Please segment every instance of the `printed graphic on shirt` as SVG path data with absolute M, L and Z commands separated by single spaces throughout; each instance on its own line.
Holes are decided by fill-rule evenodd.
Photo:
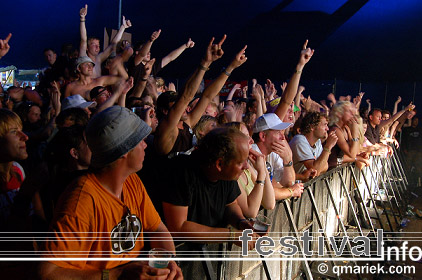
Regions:
M 141 231 L 142 227 L 142 223 L 136 215 L 132 215 L 129 210 L 128 213 L 121 221 L 121 222 L 114 227 L 111 233 L 112 252 L 115 254 L 120 254 L 124 252 L 131 251 L 134 247 L 137 239 Z

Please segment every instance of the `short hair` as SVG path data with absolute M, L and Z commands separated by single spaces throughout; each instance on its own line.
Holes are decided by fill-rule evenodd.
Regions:
M 169 110 L 170 108 L 170 103 L 174 102 L 178 99 L 179 95 L 177 92 L 173 91 L 166 91 L 159 95 L 159 96 L 157 99 L 157 116 L 159 120 L 163 118 L 164 116 L 163 110 Z
M 100 39 L 99 38 L 94 36 L 90 36 L 89 38 L 88 36 L 87 43 L 88 45 L 89 43 L 89 42 L 93 40 L 97 40 L 100 41 Z
M 215 117 L 207 115 L 202 115 L 200 119 L 194 127 L 193 130 L 195 135 L 198 140 L 198 144 L 202 138 L 203 136 L 199 133 L 202 132 L 204 129 L 206 124 L 210 122 L 214 122 L 217 123 L 217 119 Z
M 379 108 L 372 108 L 370 112 L 368 113 L 368 117 L 372 115 L 376 112 L 378 111 L 382 113 L 383 110 Z
M 305 135 L 311 132 L 311 129 L 319 125 L 321 121 L 321 118 L 327 118 L 326 115 L 323 114 L 319 112 L 308 112 L 302 119 L 300 125 L 300 133 L 304 135 Z
M 389 110 L 383 110 L 381 111 L 382 115 L 383 115 L 387 114 L 391 116 L 391 114 Z
M 73 118 L 73 119 L 77 125 L 86 126 L 89 120 L 88 115 L 83 108 L 76 108 L 71 108 L 64 110 L 60 112 L 56 119 L 56 123 L 58 127 L 62 127 L 64 124 L 65 120 L 69 117 Z
M 53 138 L 49 144 L 47 148 L 46 155 L 46 159 L 51 163 L 62 165 L 66 165 L 71 158 L 71 156 L 69 151 L 73 148 L 78 148 L 82 142 L 86 142 L 84 135 L 85 126 L 75 125 L 69 127 L 61 128 Z
M 340 120 L 336 113 L 338 113 L 341 115 L 343 115 L 344 109 L 344 107 L 349 106 L 350 106 L 353 104 L 349 101 L 339 101 L 335 103 L 330 111 L 329 120 L 329 125 L 331 126 L 335 124 Z
M 11 127 L 16 125 L 18 128 L 22 128 L 22 122 L 18 115 L 15 113 L 9 110 L 4 108 L 0 108 L 0 138 L 2 138 L 9 132 Z
M 43 52 L 44 53 L 49 52 L 47 51 L 52 51 L 55 55 L 56 53 L 53 49 L 49 48 L 45 48 Z
M 195 152 L 199 159 L 201 163 L 205 166 L 209 166 L 216 162 L 218 159 L 222 159 L 223 164 L 227 164 L 231 161 L 236 158 L 238 151 L 238 139 L 244 139 L 248 140 L 247 136 L 237 129 L 225 127 L 217 128 L 212 130 L 202 138 L 201 142 L 199 143 L 198 148 Z

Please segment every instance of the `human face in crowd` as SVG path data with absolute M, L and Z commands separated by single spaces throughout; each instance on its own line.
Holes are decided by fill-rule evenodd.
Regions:
M 88 53 L 94 56 L 97 56 L 99 54 L 100 50 L 100 44 L 99 40 L 95 39 L 92 39 L 88 41 L 88 44 L 87 49 Z
M 204 113 L 204 115 L 213 116 L 211 117 L 216 117 L 218 113 L 215 108 L 215 107 L 210 104 L 209 104 L 206 109 Z
M 314 136 L 318 139 L 324 140 L 328 138 L 328 130 L 329 130 L 328 126 L 328 122 L 326 118 L 325 117 L 321 117 L 319 124 L 314 128 Z
M 49 50 L 45 52 L 44 55 L 50 66 L 54 64 L 56 61 L 57 55 L 51 50 Z
M 363 133 L 366 133 L 367 129 L 367 125 L 368 126 L 366 122 L 365 122 L 362 124 L 363 128 Z
M 15 124 L 13 124 L 3 138 L 0 138 L 0 154 L 1 162 L 8 162 L 12 161 L 25 160 L 28 156 L 26 149 L 26 141 L 28 140 L 28 136 L 23 132 L 21 127 Z
M 379 125 L 381 121 L 382 115 L 383 114 L 379 111 L 374 111 L 369 117 L 370 120 L 373 125 Z
M 91 76 L 93 74 L 93 70 L 94 66 L 93 64 L 89 62 L 86 62 L 79 65 L 79 70 L 82 75 L 87 76 Z
M 254 142 L 252 138 L 249 133 L 248 129 L 247 129 L 246 125 L 242 124 L 241 123 L 240 131 L 244 134 L 249 138 L 248 144 L 249 146 L 249 150 L 251 149 L 252 145 Z
M 295 104 L 291 103 L 285 116 L 283 120 L 281 121 L 286 122 L 288 122 L 293 123 L 294 121 L 294 115 L 293 108 L 294 110 L 294 105 Z
M 41 111 L 39 107 L 37 106 L 31 106 L 27 115 L 28 120 L 31 124 L 34 123 L 38 122 L 41 118 Z
M 105 88 L 101 90 L 101 91 L 93 100 L 97 102 L 97 105 L 100 105 L 107 101 L 110 97 L 111 94 L 110 93 L 107 88 Z
M 382 116 L 382 120 L 386 120 L 390 119 L 390 114 L 383 114 Z
M 343 110 L 343 114 L 344 115 L 340 116 L 344 124 L 347 124 L 355 118 L 356 109 L 355 108 L 353 105 L 348 105 L 350 106 L 344 106 Z
M 143 166 L 143 163 L 145 155 L 145 150 L 147 146 L 145 140 L 140 141 L 136 147 L 135 148 L 128 152 L 127 157 L 129 169 L 130 168 L 134 170 L 134 172 L 141 170 Z
M 234 140 L 237 144 L 237 150 L 236 157 L 222 167 L 222 173 L 221 180 L 237 180 L 241 175 L 243 171 L 249 167 L 247 162 L 249 154 L 249 146 L 247 138 L 239 138 Z
M 418 125 L 418 118 L 416 117 L 415 116 L 412 120 L 412 127 L 417 127 Z
M 266 130 L 265 132 L 264 130 L 265 136 L 264 143 L 268 152 L 272 152 L 272 145 L 276 142 L 278 142 L 286 139 L 284 134 L 285 130 Z

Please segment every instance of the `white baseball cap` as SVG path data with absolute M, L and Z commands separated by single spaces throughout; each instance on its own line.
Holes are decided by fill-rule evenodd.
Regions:
M 270 130 L 268 129 L 277 130 L 282 130 L 286 129 L 292 125 L 294 124 L 290 123 L 282 122 L 278 116 L 274 113 L 267 113 L 258 118 L 254 124 L 253 133 L 257 133 L 261 131 Z

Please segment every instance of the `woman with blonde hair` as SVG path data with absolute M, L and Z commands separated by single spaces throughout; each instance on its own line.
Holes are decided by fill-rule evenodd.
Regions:
M 266 209 L 273 209 L 275 206 L 275 197 L 273 187 L 267 170 L 264 156 L 260 153 L 251 149 L 253 142 L 252 138 L 251 138 L 246 125 L 242 122 L 231 122 L 224 125 L 228 127 L 236 128 L 249 137 L 249 162 L 252 166 L 244 170 L 238 181 L 239 188 L 241 193 L 237 199 L 237 201 L 245 217 L 254 218 L 258 213 L 261 205 Z

